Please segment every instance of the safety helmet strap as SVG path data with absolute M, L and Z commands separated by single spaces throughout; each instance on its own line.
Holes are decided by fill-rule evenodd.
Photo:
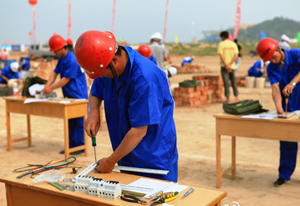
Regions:
M 282 52 L 280 48 L 277 48 L 277 52 L 278 50 L 281 56 L 281 57 L 280 61 L 282 65 L 283 64 L 284 66 L 283 56 Z
M 115 69 L 111 62 L 109 63 L 109 67 L 110 67 L 113 74 L 113 77 L 116 78 L 117 78 L 116 70 Z

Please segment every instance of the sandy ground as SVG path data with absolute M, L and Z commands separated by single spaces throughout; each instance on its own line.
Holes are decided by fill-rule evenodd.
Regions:
M 299 189 L 300 183 L 300 169 L 297 167 L 291 181 L 287 184 L 279 188 L 273 187 L 273 183 L 277 178 L 278 174 L 279 152 L 279 141 L 263 140 L 247 138 L 237 138 L 237 178 L 233 181 L 228 174 L 222 177 L 222 185 L 221 190 L 228 191 L 228 196 L 223 200 L 221 206 L 226 204 L 233 205 L 232 201 L 236 201 L 243 206 L 262 205 L 266 206 L 283 205 L 300 205 Z M 176 125 L 178 140 L 179 162 L 179 183 L 186 185 L 215 189 L 216 179 L 216 160 L 215 123 L 214 114 L 222 112 L 222 104 L 218 104 L 206 105 L 195 108 L 181 107 L 175 108 L 174 115 Z M 64 157 L 58 153 L 64 146 L 63 136 L 63 121 L 59 119 L 32 116 L 31 120 L 32 124 L 32 132 L 33 146 L 28 148 L 26 142 L 13 143 L 11 152 L 7 152 L 6 131 L 5 106 L 4 100 L 0 99 L 0 151 L 0 177 L 8 175 L 16 168 L 24 166 L 28 163 L 37 164 L 42 164 L 52 160 L 57 160 Z M 256 99 L 261 100 L 264 108 L 274 110 L 274 107 L 271 96 L 271 89 L 239 88 L 241 100 L 246 99 Z M 104 125 L 104 130 L 98 133 L 97 138 L 97 154 L 99 158 L 109 155 L 112 150 L 106 125 Z M 11 114 L 12 136 L 14 138 L 26 136 L 26 119 L 25 115 Z M 222 168 L 225 169 L 230 165 L 231 157 L 231 138 L 227 136 L 222 138 Z M 215 74 L 219 74 L 219 57 L 196 57 L 194 63 L 203 64 Z M 82 154 L 77 156 L 78 164 L 88 166 L 94 161 L 92 146 L 90 144 L 90 153 L 87 158 Z M 246 71 L 257 58 L 244 57 L 238 73 L 242 75 L 246 74 Z M 172 85 L 191 78 L 194 74 L 176 75 L 171 80 Z M 5 189 L 4 184 L 0 184 L 0 205 L 6 205 Z M 178 65 L 185 56 L 173 56 L 173 63 Z M 62 91 L 57 91 L 60 96 Z

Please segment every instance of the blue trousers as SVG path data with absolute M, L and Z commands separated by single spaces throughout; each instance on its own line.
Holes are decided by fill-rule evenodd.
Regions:
M 283 178 L 286 180 L 290 180 L 290 178 L 294 171 L 296 166 L 297 151 L 298 147 L 298 143 L 296 142 L 292 142 L 280 141 L 280 158 L 279 173 L 279 177 Z
M 69 124 L 69 146 L 70 148 L 82 145 L 84 145 L 84 121 L 83 117 L 78 118 L 70 119 L 68 120 Z

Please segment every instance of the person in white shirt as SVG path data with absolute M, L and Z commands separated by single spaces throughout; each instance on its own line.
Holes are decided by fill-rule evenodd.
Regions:
M 283 34 L 281 37 L 281 41 L 280 41 L 278 46 L 282 49 L 286 50 L 290 50 L 291 48 L 289 44 L 290 39 L 289 38 L 287 35 Z

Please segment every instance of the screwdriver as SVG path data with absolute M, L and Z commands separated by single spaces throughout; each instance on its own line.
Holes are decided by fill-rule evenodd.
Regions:
M 93 135 L 92 131 L 90 131 L 92 138 L 92 145 L 94 148 L 94 149 L 95 162 L 97 162 L 96 153 L 96 147 L 95 149 L 96 145 L 96 139 Z
M 285 110 L 286 116 L 287 114 L 288 100 L 289 96 L 287 96 L 289 95 L 285 96 L 285 104 L 286 102 Z
M 192 188 L 190 188 L 182 197 L 181 199 L 185 198 L 187 196 L 195 190 Z

